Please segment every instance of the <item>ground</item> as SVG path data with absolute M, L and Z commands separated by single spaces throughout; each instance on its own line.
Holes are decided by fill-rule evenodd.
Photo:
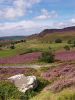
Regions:
M 0 51 L 0 81 L 4 81 L 8 79 L 7 78 L 13 75 L 21 73 L 27 75 L 35 75 L 37 78 L 39 82 L 39 84 L 38 89 L 34 90 L 35 94 L 34 97 L 31 97 L 30 100 L 75 100 L 75 66 L 75 48 L 72 48 L 70 43 L 69 45 L 65 40 L 61 43 L 56 43 L 52 42 L 52 43 L 44 41 L 44 42 L 39 41 L 36 39 L 32 39 L 34 40 L 27 40 L 26 42 L 22 43 L 15 44 L 15 49 L 11 49 L 6 47 L 7 48 L 3 47 Z M 41 62 L 38 60 L 41 55 L 42 51 L 46 51 L 53 52 L 55 56 L 55 60 L 54 63 L 49 63 Z M 71 47 L 70 51 L 65 50 L 63 47 L 67 45 Z

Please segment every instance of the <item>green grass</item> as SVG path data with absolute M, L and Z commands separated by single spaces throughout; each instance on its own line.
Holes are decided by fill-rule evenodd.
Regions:
M 57 32 L 59 33 L 56 32 L 52 34 L 47 34 L 42 37 L 35 37 L 31 39 L 29 39 L 24 43 L 19 43 L 15 45 L 16 47 L 16 49 L 12 50 L 11 49 L 7 50 L 0 50 L 0 57 L 6 57 L 15 55 L 24 53 L 28 53 L 29 51 L 27 50 L 32 49 L 34 49 L 31 51 L 38 51 L 36 50 L 41 51 L 48 51 L 50 46 L 52 49 L 52 50 L 56 51 L 61 49 L 62 50 L 65 45 L 69 45 L 67 43 L 68 40 L 70 40 L 74 41 L 75 39 L 75 32 L 73 31 L 69 31 L 71 32 Z M 55 39 L 59 39 L 57 38 L 62 39 L 63 43 L 54 43 Z
M 43 38 L 39 37 L 39 41 L 40 40 L 43 42 L 48 42 L 53 41 L 51 42 L 55 41 L 55 39 L 59 38 L 63 40 L 63 41 L 67 41 L 71 39 L 71 40 L 75 40 L 75 32 L 73 31 L 69 31 L 71 32 L 57 32 L 59 33 L 56 32 L 52 34 L 47 34 L 42 37 Z
M 1 50 L 0 53 L 0 57 L 7 57 L 11 56 L 16 55 L 17 51 L 16 53 L 16 50 Z
M 41 92 L 30 100 L 75 100 L 75 89 L 72 89 L 68 88 L 58 93 L 56 93 L 56 94 L 49 91 L 43 91 Z
M 15 49 L 13 49 L 13 50 L 9 48 L 10 49 L 5 50 L 1 50 L 0 53 L 0 57 L 4 57 L 13 56 L 18 54 L 27 53 L 38 51 L 46 51 L 51 50 L 48 48 L 53 48 L 51 49 L 55 51 L 61 49 L 59 48 L 63 49 L 64 46 L 68 44 L 66 42 L 60 43 L 42 43 L 34 39 L 35 40 L 30 40 L 25 43 L 20 43 L 16 45 L 15 44 Z

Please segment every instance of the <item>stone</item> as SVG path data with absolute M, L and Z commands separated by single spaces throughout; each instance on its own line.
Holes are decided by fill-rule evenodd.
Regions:
M 37 80 L 35 76 L 26 76 L 23 74 L 17 74 L 19 75 L 15 75 L 13 76 L 8 78 L 8 80 L 15 84 L 15 85 L 18 89 L 19 91 L 25 93 L 27 90 L 34 89 L 36 88 L 38 84 L 37 85 Z

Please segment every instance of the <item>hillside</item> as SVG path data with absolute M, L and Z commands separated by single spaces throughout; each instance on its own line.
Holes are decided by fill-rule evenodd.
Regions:
M 41 39 L 41 41 L 45 41 L 48 42 L 53 41 L 58 38 L 59 38 L 65 41 L 72 39 L 73 41 L 75 38 L 75 26 L 71 26 L 73 27 L 68 27 L 61 29 L 46 29 L 41 32 L 37 34 L 34 34 L 28 37 L 28 39 L 36 39 L 40 41 Z
M 10 98 L 9 99 L 12 100 L 75 100 L 75 41 L 75 27 L 67 27 L 69 28 L 59 29 L 46 29 L 41 32 L 38 34 L 34 34 L 30 36 L 27 37 L 23 36 L 19 36 L 1 37 L 0 39 L 2 40 L 0 43 L 0 93 L 4 93 L 1 95 L 5 97 L 6 93 L 10 94 Z M 26 94 L 20 93 L 19 93 L 18 89 L 15 84 L 10 84 L 12 83 L 10 82 L 9 82 L 8 78 L 14 75 L 18 75 L 19 74 L 23 74 L 26 76 L 35 76 L 37 80 L 38 83 L 36 89 L 32 89 L 32 90 L 25 93 Z M 63 42 L 56 42 L 55 39 L 58 39 L 62 41 Z M 11 98 L 11 91 L 12 92 L 12 98 L 12 99 Z M 16 94 L 15 91 L 14 88 L 15 88 L 16 89 Z M 9 96 L 9 95 L 7 95 L 7 99 Z M 68 40 L 71 40 L 69 43 Z M 13 86 L 14 85 L 16 86 L 13 88 Z M 25 99 L 20 99 L 20 98 L 24 98 Z M 6 100 L 4 99 L 0 99 L 1 100 Z M 21 83 L 22 87 L 24 84 L 22 85 Z M 15 93 L 15 95 L 13 94 Z
M 75 26 L 71 26 L 73 27 L 68 27 L 61 29 L 46 29 L 39 33 L 40 36 L 42 36 L 53 33 L 60 33 L 73 31 L 75 32 Z
M 75 39 L 75 26 L 71 26 L 73 27 L 66 27 L 62 29 L 45 29 L 39 33 L 30 35 L 28 36 L 10 36 L 0 37 L 1 42 L 3 40 L 19 40 L 27 38 L 29 40 L 35 39 L 40 40 L 41 39 L 45 41 L 46 40 L 51 41 L 49 40 L 53 40 L 59 38 L 60 38 L 64 40 Z

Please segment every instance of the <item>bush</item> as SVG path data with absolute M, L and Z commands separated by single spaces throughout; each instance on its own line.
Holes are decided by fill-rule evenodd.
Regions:
M 71 50 L 69 49 L 71 48 L 67 45 L 63 48 L 67 51 Z
M 34 96 L 35 96 L 36 93 L 32 90 L 30 90 L 20 96 L 20 100 L 29 100 Z
M 67 43 L 69 44 L 72 44 L 72 41 L 70 40 L 69 39 Z
M 21 40 L 21 42 L 26 42 L 26 40 Z
M 19 97 L 20 93 L 14 85 L 8 82 L 3 82 L 5 81 L 1 82 L 0 83 L 0 100 L 9 100 L 7 99 L 11 100 L 11 98 L 16 100 L 17 98 L 18 100 L 18 95 Z
M 53 63 L 54 61 L 54 54 L 51 52 L 43 52 L 41 58 L 40 56 L 40 61 L 42 61 L 48 63 Z
M 62 40 L 61 39 L 57 39 L 56 38 L 55 43 L 62 43 Z
M 0 43 L 0 47 L 2 47 L 2 45 Z
M 15 48 L 14 44 L 11 44 L 10 48 L 12 49 L 16 49 Z
M 73 43 L 73 47 L 75 47 L 75 40 Z
M 49 46 L 49 50 L 52 50 L 51 46 L 50 48 Z

